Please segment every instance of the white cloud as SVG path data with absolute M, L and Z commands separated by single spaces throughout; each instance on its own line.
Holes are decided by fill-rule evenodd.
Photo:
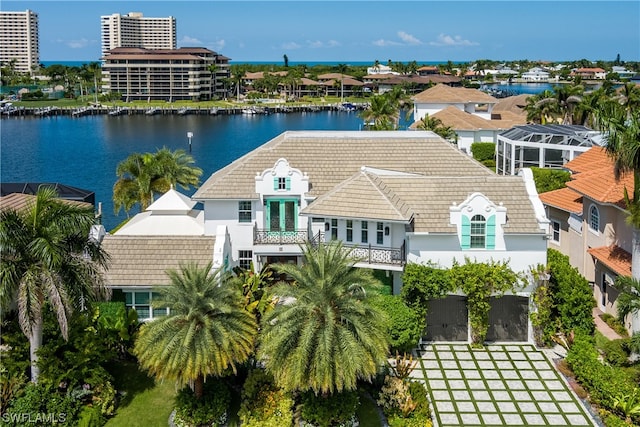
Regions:
M 293 42 L 290 42 L 282 44 L 282 49 L 293 50 L 299 49 L 302 47 L 297 43 Z
M 224 39 L 220 39 L 212 42 L 209 42 L 208 45 L 209 48 L 215 51 L 219 51 L 223 49 L 225 47 L 226 43 Z
M 403 31 L 400 31 L 397 33 L 401 40 L 407 44 L 412 45 L 418 45 L 422 44 L 422 42 L 414 36 Z
M 380 47 L 391 46 L 395 46 L 400 45 L 400 43 L 393 41 L 381 39 L 380 39 L 372 42 L 373 45 Z
M 87 47 L 90 43 L 90 40 L 83 38 L 82 39 L 65 41 L 66 45 L 70 48 L 74 49 L 83 48 Z
M 433 46 L 472 46 L 479 45 L 479 43 L 464 39 L 459 35 L 453 36 L 447 35 L 442 33 L 437 37 L 437 41 L 432 42 L 428 43 Z
M 330 40 L 326 42 L 325 42 L 318 40 L 307 40 L 306 43 L 307 43 L 307 47 L 312 48 L 329 48 L 333 47 L 340 46 L 339 42 L 335 40 Z
M 187 36 L 183 36 L 179 43 L 181 45 L 188 45 L 190 46 L 201 45 L 203 44 L 199 39 Z

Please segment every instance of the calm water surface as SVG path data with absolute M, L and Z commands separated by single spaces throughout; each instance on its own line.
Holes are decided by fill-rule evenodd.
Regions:
M 115 170 L 118 163 L 134 152 L 153 152 L 164 146 L 174 150 L 181 148 L 189 151 L 187 132 L 193 132 L 192 153 L 198 167 L 203 169 L 202 183 L 217 170 L 283 132 L 289 130 L 359 130 L 362 121 L 356 113 L 335 112 L 325 112 L 254 115 L 205 116 L 201 115 L 176 116 L 89 116 L 77 118 L 64 116 L 39 118 L 29 117 L 10 117 L 0 119 L 0 182 L 57 182 L 96 192 L 96 202 L 102 202 L 104 225 L 108 231 L 127 217 L 122 211 L 116 216 L 113 211 L 112 188 L 116 180 Z M 191 195 L 195 190 L 179 190 Z

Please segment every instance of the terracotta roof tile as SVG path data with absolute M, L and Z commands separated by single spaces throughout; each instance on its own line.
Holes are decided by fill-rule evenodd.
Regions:
M 628 174 L 624 175 L 618 180 L 615 179 L 612 167 L 605 169 L 597 169 L 593 171 L 580 173 L 575 179 L 566 183 L 567 187 L 572 189 L 581 194 L 601 203 L 607 203 L 616 205 L 622 209 L 626 209 L 626 204 L 624 201 L 624 189 L 626 188 L 630 195 L 633 191 L 633 174 Z
M 582 197 L 572 189 L 568 188 L 560 188 L 562 189 L 555 190 L 540 194 L 540 199 L 542 203 L 572 213 L 581 214 L 583 210 Z
M 606 246 L 588 249 L 587 252 L 614 272 L 621 276 L 631 276 L 631 265 L 632 255 L 628 252 L 616 245 Z

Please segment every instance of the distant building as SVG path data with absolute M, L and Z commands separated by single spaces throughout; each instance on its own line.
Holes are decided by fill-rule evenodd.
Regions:
M 176 28 L 176 21 L 175 17 L 155 18 L 143 17 L 143 14 L 138 12 L 132 12 L 125 15 L 116 14 L 101 16 L 101 38 L 102 54 L 103 58 L 109 50 L 120 47 L 136 47 L 150 49 L 177 49 Z
M 5 65 L 13 63 L 12 67 L 15 71 L 25 73 L 33 73 L 38 69 L 40 61 L 39 54 L 39 43 L 38 14 L 28 9 L 24 12 L 4 11 L 0 11 L 0 63 Z
M 164 100 L 170 102 L 178 100 L 207 100 L 217 97 L 224 97 L 223 79 L 230 77 L 229 58 L 208 49 L 199 47 L 188 47 L 177 49 L 150 49 L 121 47 L 110 50 L 103 58 L 102 75 L 102 90 L 109 92 L 120 92 L 125 101 L 142 100 Z

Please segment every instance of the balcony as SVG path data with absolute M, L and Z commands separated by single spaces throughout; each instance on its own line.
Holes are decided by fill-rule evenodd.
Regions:
M 308 234 L 306 230 L 276 231 L 254 228 L 254 245 L 293 245 L 304 244 L 308 239 Z
M 368 245 L 364 246 L 354 246 L 345 244 L 344 247 L 351 250 L 351 256 L 357 259 L 362 263 L 374 264 L 391 265 L 403 266 L 406 262 L 406 255 L 405 244 L 404 242 L 400 248 L 391 248 Z

